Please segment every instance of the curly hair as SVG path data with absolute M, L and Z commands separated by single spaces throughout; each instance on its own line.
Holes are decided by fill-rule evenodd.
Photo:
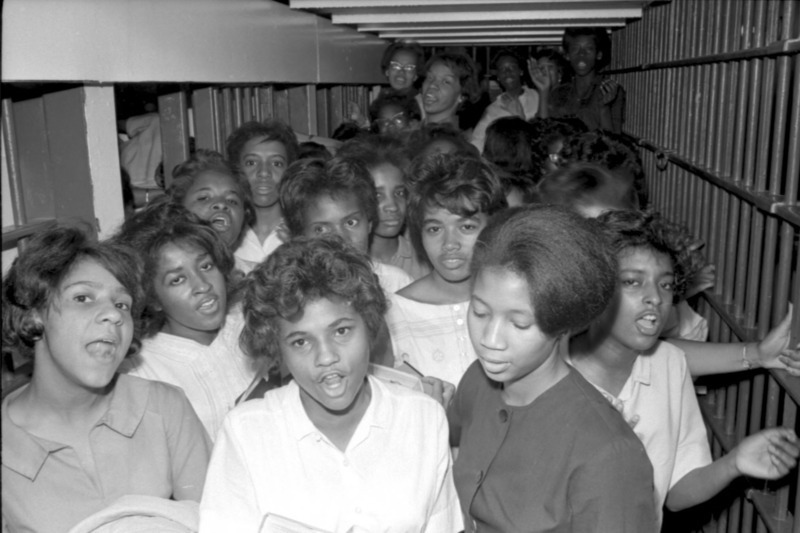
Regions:
M 156 294 L 155 285 L 156 272 L 161 259 L 161 249 L 168 244 L 178 244 L 196 247 L 208 253 L 216 266 L 225 278 L 229 308 L 237 294 L 237 285 L 234 278 L 234 261 L 233 254 L 215 229 L 182 206 L 168 202 L 153 202 L 124 223 L 120 229 L 111 239 L 115 242 L 129 246 L 137 251 L 141 257 L 142 265 L 139 283 L 145 295 L 142 312 L 139 318 L 140 328 L 145 338 L 151 337 L 161 330 L 167 318 Z
M 523 173 L 513 173 L 497 168 L 496 172 L 503 186 L 506 196 L 510 194 L 515 190 L 519 191 L 523 203 L 528 204 L 540 201 L 537 192 L 537 184 L 534 180 L 534 177 Z
M 2 283 L 2 338 L 3 350 L 19 351 L 24 357 L 32 356 L 35 343 L 44 334 L 44 325 L 35 317 L 45 312 L 52 303 L 64 278 L 82 261 L 90 260 L 95 262 L 116 278 L 132 298 L 131 314 L 134 319 L 133 340 L 128 350 L 128 355 L 136 352 L 140 345 L 136 318 L 141 311 L 144 299 L 139 280 L 139 257 L 129 248 L 115 243 L 94 241 L 87 229 L 62 224 L 47 229 L 31 237 L 26 243 L 26 247 L 13 262 Z
M 685 227 L 671 222 L 655 211 L 609 211 L 596 218 L 612 249 L 617 256 L 632 248 L 640 248 L 649 249 L 664 254 L 669 257 L 672 263 L 675 278 L 674 287 L 674 297 L 676 302 L 681 300 L 693 278 L 705 264 L 704 256 L 696 249 L 696 240 Z
M 546 118 L 534 117 L 528 121 L 533 127 L 534 142 L 532 147 L 537 160 L 544 162 L 550 155 L 549 148 L 551 144 L 559 140 L 565 142 L 573 136 L 587 132 L 588 128 L 580 119 L 574 118 Z
M 513 174 L 530 176 L 534 183 L 541 179 L 543 161 L 534 150 L 535 138 L 534 127 L 528 122 L 518 116 L 509 116 L 496 119 L 487 127 L 483 153 L 483 157 L 500 168 Z
M 638 209 L 638 201 L 631 182 L 593 163 L 574 162 L 548 173 L 538 184 L 537 191 L 540 202 L 547 204 L 562 205 L 575 209 L 581 207 L 593 205 L 609 206 L 615 209 Z
M 384 72 L 388 69 L 393 58 L 396 53 L 402 51 L 407 51 L 415 55 L 415 62 L 419 70 L 424 61 L 424 51 L 421 45 L 415 41 L 406 41 L 400 40 L 392 43 L 385 49 L 381 61 L 381 71 Z
M 281 353 L 279 345 L 280 329 L 280 320 L 292 320 L 301 314 L 308 303 L 322 298 L 340 299 L 349 303 L 363 319 L 368 329 L 371 347 L 383 323 L 387 305 L 386 298 L 367 255 L 354 249 L 336 235 L 312 238 L 300 237 L 282 245 L 247 276 L 243 303 L 244 327 L 240 337 L 240 345 L 244 352 L 255 358 L 266 357 L 273 366 L 280 365 Z
M 407 152 L 412 159 L 427 156 L 428 149 L 430 145 L 437 141 L 444 141 L 452 143 L 456 148 L 455 152 L 466 157 L 480 158 L 480 153 L 476 147 L 468 141 L 463 132 L 451 124 L 445 123 L 436 123 L 432 124 L 427 124 L 410 133 L 406 141 Z
M 280 203 L 288 231 L 293 238 L 304 234 L 306 223 L 306 211 L 316 199 L 325 196 L 337 199 L 353 194 L 370 223 L 375 224 L 378 219 L 378 206 L 377 193 L 370 173 L 365 163 L 355 158 L 338 156 L 326 162 L 318 160 L 300 160 L 288 167 L 279 184 L 279 193 Z
M 226 152 L 230 163 L 236 170 L 241 172 L 240 161 L 245 144 L 255 138 L 264 138 L 263 142 L 274 141 L 282 143 L 286 151 L 287 159 L 287 166 L 297 159 L 299 148 L 296 136 L 291 127 L 280 120 L 272 119 L 267 119 L 262 122 L 252 121 L 246 122 L 230 134 L 226 142 Z
M 615 134 L 611 132 L 597 130 L 572 136 L 566 141 L 561 153 L 568 162 L 581 161 L 597 164 L 613 172 L 624 170 L 631 174 L 640 207 L 646 207 L 648 199 L 646 181 L 641 159 L 638 149 L 628 138 L 621 134 Z
M 472 59 L 466 54 L 462 52 L 441 52 L 429 59 L 425 66 L 426 73 L 435 63 L 443 64 L 448 67 L 459 80 L 462 95 L 470 102 L 474 103 L 478 101 L 481 95 L 478 79 L 478 71 L 476 66 Z
M 470 217 L 481 212 L 489 216 L 507 207 L 507 202 L 503 185 L 491 164 L 478 158 L 467 158 L 452 154 L 434 154 L 428 157 L 416 160 L 412 165 L 411 175 L 415 176 L 408 202 L 407 213 L 407 222 L 412 243 L 419 257 L 427 258 L 422 241 L 422 227 L 426 210 L 433 208 L 443 208 L 462 217 Z
M 562 207 L 554 206 L 522 206 L 508 209 L 494 216 L 480 234 L 474 248 L 471 267 L 473 281 L 481 270 L 493 268 L 508 269 L 526 280 L 536 323 L 544 334 L 551 337 L 579 331 L 603 312 L 613 297 L 616 285 L 617 262 L 602 234 L 593 223 Z
M 385 135 L 370 135 L 350 140 L 341 145 L 337 151 L 337 157 L 348 159 L 357 159 L 361 161 L 371 170 L 383 164 L 391 164 L 406 173 L 411 162 L 405 149 L 405 144 L 397 137 Z
M 215 172 L 222 175 L 229 176 L 233 179 L 243 203 L 244 213 L 244 222 L 245 228 L 255 222 L 255 213 L 252 201 L 251 189 L 244 177 L 229 164 L 220 153 L 213 150 L 203 149 L 198 149 L 185 161 L 175 167 L 172 174 L 173 180 L 167 192 L 173 202 L 182 205 L 189 190 L 198 176 L 205 172 Z

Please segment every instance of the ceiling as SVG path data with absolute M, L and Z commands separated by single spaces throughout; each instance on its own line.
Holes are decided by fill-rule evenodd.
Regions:
M 315 13 L 330 18 L 334 24 L 345 25 L 362 32 L 367 32 L 388 40 L 414 40 L 426 46 L 519 45 L 554 45 L 560 43 L 565 28 L 569 26 L 599 26 L 610 28 L 624 26 L 627 21 L 641 18 L 643 8 L 654 0 L 288 0 L 291 8 Z

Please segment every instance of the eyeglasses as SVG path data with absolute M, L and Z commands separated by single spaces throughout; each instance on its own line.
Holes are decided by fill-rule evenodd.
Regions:
M 405 64 L 405 65 L 395 61 L 391 61 L 389 65 L 390 70 L 398 71 L 402 70 L 408 73 L 416 72 L 417 66 L 414 64 Z
M 398 128 L 402 128 L 406 126 L 408 122 L 406 117 L 403 111 L 401 111 L 387 118 L 376 119 L 374 123 L 382 129 L 386 129 L 394 126 Z

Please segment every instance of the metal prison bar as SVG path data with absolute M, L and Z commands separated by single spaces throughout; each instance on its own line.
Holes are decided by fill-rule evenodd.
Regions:
M 613 33 L 612 73 L 628 90 L 626 133 L 634 137 L 641 147 L 652 205 L 674 220 L 685 224 L 706 243 L 707 259 L 717 267 L 717 285 L 702 297 L 699 308 L 709 321 L 710 340 L 728 342 L 761 339 L 787 311 L 789 302 L 800 305 L 800 70 L 800 7 L 796 0 L 675 0 L 666 4 L 653 4 L 640 19 Z M 800 402 L 800 380 L 780 371 L 740 373 L 707 381 L 708 393 L 700 398 L 715 458 L 729 450 L 747 434 L 779 424 L 797 429 L 797 407 Z M 795 469 L 783 483 L 747 485 L 734 496 L 715 500 L 705 531 L 800 531 L 798 474 Z M 793 344 L 800 340 L 800 306 L 793 316 Z

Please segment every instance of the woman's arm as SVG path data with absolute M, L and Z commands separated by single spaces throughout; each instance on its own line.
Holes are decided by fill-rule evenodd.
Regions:
M 672 511 L 682 510 L 704 502 L 716 495 L 736 478 L 743 475 L 764 479 L 777 479 L 787 474 L 795 465 L 800 450 L 794 431 L 784 428 L 771 428 L 745 438 L 734 450 L 707 466 L 694 469 L 678 481 L 667 494 L 666 505 Z
M 690 372 L 693 377 L 704 375 L 735 372 L 759 367 L 783 369 L 795 376 L 800 376 L 800 344 L 793 349 L 789 348 L 791 336 L 791 325 L 792 309 L 779 324 L 771 330 L 762 341 L 749 343 L 718 343 L 698 342 L 671 338 L 667 341 L 682 349 L 685 353 Z

